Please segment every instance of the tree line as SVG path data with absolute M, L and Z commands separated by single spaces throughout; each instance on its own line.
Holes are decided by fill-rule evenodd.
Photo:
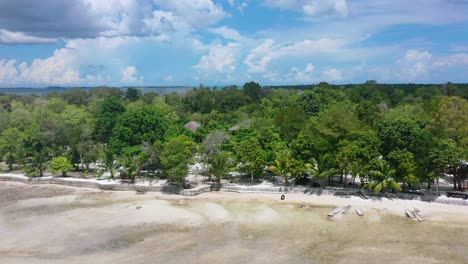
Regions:
M 252 81 L 240 87 L 209 88 L 204 86 L 181 93 L 164 94 L 148 93 L 142 94 L 136 87 L 125 90 L 114 88 L 72 89 L 63 92 L 37 96 L 0 95 L 0 158 L 5 164 L 4 170 L 21 170 L 31 176 L 41 176 L 47 170 L 65 175 L 70 169 L 86 174 L 101 174 L 107 171 L 113 179 L 117 174 L 132 181 L 139 176 L 168 178 L 172 183 L 184 186 L 189 164 L 196 161 L 208 164 L 210 176 L 217 180 L 228 177 L 231 170 L 243 172 L 242 180 L 255 182 L 276 175 L 282 176 L 284 183 L 323 185 L 345 184 L 358 179 L 377 192 L 395 189 L 418 187 L 420 183 L 433 184 L 449 166 L 456 166 L 468 158 L 468 86 L 449 83 L 441 85 L 389 85 L 368 81 L 362 84 L 337 86 L 322 82 L 316 85 L 292 87 L 264 87 Z M 183 126 L 190 121 L 197 121 L 201 126 L 193 132 Z M 90 168 L 96 161 L 100 168 Z

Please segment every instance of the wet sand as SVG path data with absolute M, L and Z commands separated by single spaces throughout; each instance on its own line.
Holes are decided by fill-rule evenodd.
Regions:
M 346 199 L 322 196 L 288 195 L 285 201 L 280 201 L 278 195 L 211 193 L 189 198 L 172 195 L 149 193 L 140 196 L 132 192 L 107 192 L 89 189 L 45 185 L 35 186 L 18 183 L 0 182 L 0 263 L 178 263 L 392 263 L 468 263 L 468 207 L 424 203 L 416 201 L 369 201 L 356 198 Z M 329 218 L 325 215 L 336 206 L 349 204 L 363 208 L 366 216 L 360 217 L 354 213 L 354 208 L 346 215 Z M 401 209 L 407 206 L 417 206 L 428 221 L 421 223 L 406 218 Z

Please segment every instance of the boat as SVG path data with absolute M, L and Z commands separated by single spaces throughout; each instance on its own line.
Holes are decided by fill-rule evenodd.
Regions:
M 405 209 L 405 212 L 407 216 L 414 220 L 416 219 L 416 218 L 413 211 L 409 210 L 410 209 Z
M 343 214 L 347 214 L 351 208 L 351 205 L 347 205 L 347 206 L 343 208 L 342 213 Z
M 356 212 L 359 216 L 363 216 L 364 214 L 363 210 L 359 208 L 356 208 Z
M 336 208 L 327 215 L 330 217 L 332 217 L 339 213 L 343 208 Z
M 425 221 L 423 217 L 419 214 L 419 210 L 417 211 L 416 210 L 412 211 L 412 212 L 416 218 L 419 222 L 423 222 Z

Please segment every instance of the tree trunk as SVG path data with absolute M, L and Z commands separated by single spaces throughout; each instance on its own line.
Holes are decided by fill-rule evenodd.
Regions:
M 431 188 L 431 181 L 433 180 L 429 180 L 428 183 L 427 191 L 428 190 L 432 189 Z
M 343 184 L 343 180 L 344 176 L 343 175 L 343 170 L 341 170 L 340 178 L 340 182 L 338 183 Z
M 437 187 L 436 196 L 439 196 L 439 178 L 437 178 Z
M 251 182 L 253 185 L 253 172 L 251 172 Z

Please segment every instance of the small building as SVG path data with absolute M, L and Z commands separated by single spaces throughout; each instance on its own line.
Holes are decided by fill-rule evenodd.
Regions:
M 193 132 L 196 132 L 201 125 L 201 124 L 195 121 L 191 121 L 184 125 L 185 128 Z

